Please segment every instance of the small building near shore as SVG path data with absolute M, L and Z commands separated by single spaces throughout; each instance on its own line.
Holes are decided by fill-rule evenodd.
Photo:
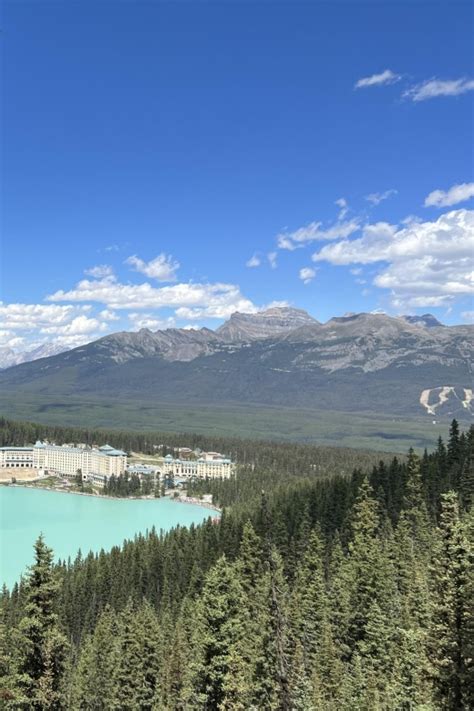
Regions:
M 182 479 L 186 480 L 193 479 L 216 479 L 220 478 L 225 479 L 230 478 L 235 472 L 235 465 L 230 459 L 216 453 L 202 453 L 198 459 L 194 460 L 174 458 L 170 455 L 161 458 L 158 465 L 162 472 L 164 478 Z
M 155 482 L 155 483 L 159 481 L 161 477 L 161 473 L 159 467 L 150 465 L 142 464 L 132 464 L 128 466 L 126 471 L 130 475 L 135 475 L 139 477 L 141 481 L 147 480 L 151 480 Z

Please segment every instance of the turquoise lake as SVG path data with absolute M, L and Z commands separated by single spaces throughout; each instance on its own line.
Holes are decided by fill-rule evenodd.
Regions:
M 0 584 L 6 583 L 10 588 L 33 562 L 33 543 L 40 533 L 44 534 L 46 544 L 53 548 L 56 559 L 74 558 L 80 548 L 84 556 L 90 551 L 106 550 L 152 528 L 166 531 L 178 525 L 187 526 L 200 523 L 209 517 L 216 515 L 214 511 L 195 505 L 175 502 L 167 498 L 148 500 L 110 499 L 35 489 L 0 486 Z

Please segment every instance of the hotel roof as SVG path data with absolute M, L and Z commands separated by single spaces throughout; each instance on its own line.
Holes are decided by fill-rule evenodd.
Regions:
M 31 446 L 26 446 L 22 447 L 18 446 L 2 446 L 1 448 L 0 446 L 0 451 L 32 451 L 33 447 Z

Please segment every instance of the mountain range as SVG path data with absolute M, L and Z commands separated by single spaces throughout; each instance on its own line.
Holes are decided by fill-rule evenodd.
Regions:
M 230 403 L 328 410 L 355 413 L 380 413 L 401 416 L 425 415 L 430 418 L 469 418 L 473 409 L 472 361 L 474 328 L 468 325 L 444 326 L 431 315 L 399 317 L 370 313 L 351 314 L 332 318 L 323 325 L 303 310 L 286 307 L 269 309 L 255 314 L 235 313 L 215 331 L 208 329 L 169 329 L 157 331 L 119 332 L 71 350 L 7 368 L 0 373 L 0 386 L 4 403 L 19 394 L 47 404 L 52 401 L 59 405 L 74 397 L 86 397 L 90 401 L 129 399 L 144 402 L 225 404 Z
M 45 343 L 33 348 L 22 351 L 16 351 L 9 347 L 0 347 L 0 370 L 8 368 L 13 366 L 47 357 L 69 350 L 67 347 L 53 343 Z

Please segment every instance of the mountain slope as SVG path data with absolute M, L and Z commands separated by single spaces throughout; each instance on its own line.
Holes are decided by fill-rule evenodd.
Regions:
M 170 329 L 156 332 L 118 333 L 59 355 L 14 367 L 0 373 L 0 385 L 3 394 L 30 396 L 45 402 L 65 402 L 76 396 L 86 397 L 91 401 L 107 399 L 188 403 L 233 403 L 372 413 L 434 417 L 468 417 L 472 409 L 472 378 L 470 365 L 473 328 L 468 326 L 448 327 L 429 327 L 380 314 L 361 314 L 332 319 L 325 324 L 320 324 L 302 311 L 270 309 L 270 315 L 235 315 L 217 331 Z M 443 389 L 440 403 L 436 389 Z

